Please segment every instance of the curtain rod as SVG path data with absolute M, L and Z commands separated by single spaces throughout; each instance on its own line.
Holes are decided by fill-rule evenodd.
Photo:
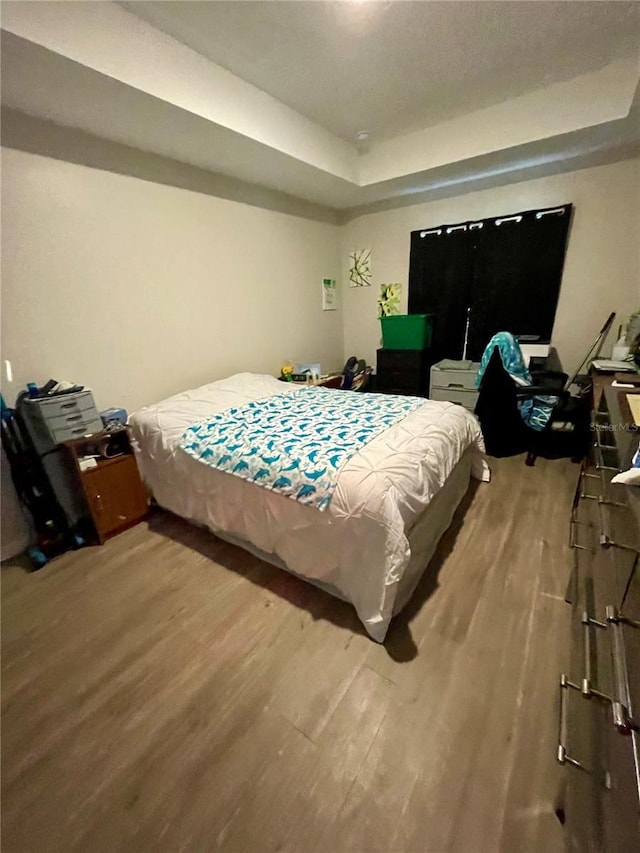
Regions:
M 455 231 L 460 230 L 470 230 L 484 228 L 485 220 L 479 221 L 452 226 L 446 227 L 446 234 L 450 234 Z M 566 207 L 559 207 L 557 208 L 543 210 L 536 212 L 535 217 L 538 220 L 547 215 L 563 215 L 566 211 Z M 524 215 L 518 214 L 516 215 L 503 217 L 494 219 L 496 226 L 509 222 L 521 222 Z M 420 231 L 420 238 L 432 235 L 440 235 L 444 232 L 442 228 L 435 228 L 435 229 Z
M 540 219 L 544 216 L 554 214 L 559 215 L 563 215 L 567 209 L 564 207 L 540 211 L 536 213 L 536 219 Z

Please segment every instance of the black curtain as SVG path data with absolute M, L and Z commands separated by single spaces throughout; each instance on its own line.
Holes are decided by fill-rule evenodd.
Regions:
M 408 305 L 409 313 L 425 313 L 434 315 L 432 342 L 432 353 L 436 361 L 445 358 L 457 359 L 461 357 L 463 346 L 466 316 L 466 311 L 469 304 L 469 286 L 473 279 L 473 253 L 467 232 L 458 226 L 451 230 L 451 226 L 442 226 L 437 229 L 412 233 L 410 263 Z
M 471 308 L 467 357 L 478 361 L 488 341 L 495 332 L 504 330 L 544 342 L 550 341 L 559 293 L 572 206 L 568 205 L 544 211 L 528 211 L 495 218 L 412 232 L 409 283 L 409 313 L 435 313 L 434 355 L 440 358 L 462 358 L 466 306 Z

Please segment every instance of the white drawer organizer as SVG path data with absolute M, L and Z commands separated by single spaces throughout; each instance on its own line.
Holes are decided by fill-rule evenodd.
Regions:
M 430 399 L 440 401 L 448 401 L 460 404 L 473 413 L 478 397 L 478 392 L 474 383 L 480 365 L 476 362 L 466 361 L 443 360 L 431 366 L 430 381 Z
M 40 454 L 46 453 L 62 442 L 85 435 L 101 431 L 103 426 L 90 391 L 87 390 L 43 398 L 25 399 L 21 405 L 21 411 L 36 450 Z

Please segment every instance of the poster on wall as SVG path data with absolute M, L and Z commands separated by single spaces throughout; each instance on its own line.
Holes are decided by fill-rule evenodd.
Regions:
M 367 249 L 360 249 L 352 252 L 349 257 L 349 278 L 351 287 L 364 287 L 371 286 L 372 281 L 371 258 L 371 250 Z
M 401 283 L 381 283 L 378 298 L 378 318 L 390 316 L 399 314 L 399 310 L 401 293 Z
M 325 311 L 337 309 L 337 293 L 336 280 L 327 278 L 323 278 L 322 283 L 322 309 Z

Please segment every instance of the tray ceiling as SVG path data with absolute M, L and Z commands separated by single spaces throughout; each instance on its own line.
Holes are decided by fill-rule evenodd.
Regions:
M 640 27 L 640 4 L 552 2 L 449 3 L 373 2 L 53 3 L 4 3 L 2 21 L 2 103 L 5 110 L 5 142 L 20 148 L 19 134 L 11 131 L 12 116 L 25 116 L 305 200 L 335 211 L 363 211 L 372 206 L 403 204 L 426 193 L 456 194 L 493 181 L 512 181 L 632 156 L 638 149 L 640 130 L 638 95 Z M 370 132 L 365 148 L 352 139 L 356 129 Z

